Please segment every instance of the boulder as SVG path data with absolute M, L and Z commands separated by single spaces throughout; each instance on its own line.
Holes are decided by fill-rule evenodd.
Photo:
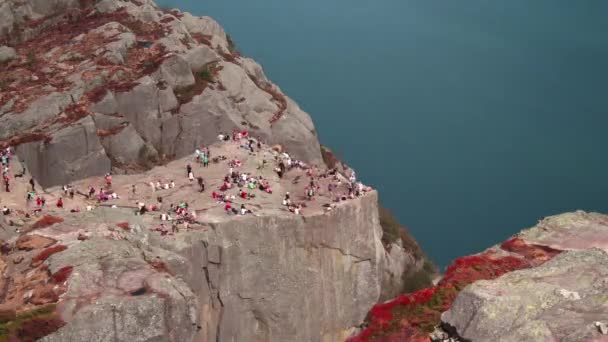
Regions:
M 19 250 L 23 250 L 28 251 L 35 249 L 40 249 L 48 247 L 57 242 L 53 239 L 45 237 L 35 234 L 31 235 L 25 235 L 20 237 L 16 242 L 16 246 Z
M 0 64 L 3 63 L 7 62 L 16 58 L 17 56 L 15 49 L 11 47 L 5 46 L 0 46 Z
M 180 56 L 172 56 L 165 60 L 161 65 L 159 70 L 161 79 L 169 86 L 174 89 L 183 88 L 193 85 L 195 80 L 189 65 L 187 61 Z
M 16 151 L 20 158 L 25 161 L 31 173 L 38 182 L 44 187 L 55 185 L 66 184 L 74 180 L 95 175 L 102 175 L 110 171 L 111 163 L 98 139 L 96 127 L 91 117 L 87 116 L 79 121 L 61 129 L 52 135 L 52 139 L 49 143 L 39 142 L 27 143 L 17 146 Z
M 605 297 L 608 292 L 608 253 L 599 249 L 564 252 L 539 267 L 509 273 L 494 280 L 476 282 L 461 291 L 449 310 L 442 315 L 442 321 L 456 330 L 460 337 L 474 341 L 542 341 L 546 340 L 567 341 L 591 341 L 599 338 L 600 333 L 594 325 L 594 321 L 600 321 L 608 315 Z
M 200 45 L 190 50 L 184 55 L 184 59 L 188 62 L 192 71 L 195 72 L 201 71 L 205 66 L 211 63 L 216 62 L 220 60 L 220 56 L 211 48 L 205 45 Z
M 101 138 L 101 143 L 108 155 L 112 156 L 113 160 L 117 166 L 122 166 L 132 164 L 147 165 L 158 159 L 158 153 L 154 147 L 144 141 L 135 130 L 132 125 L 128 125 L 115 134 L 109 135 Z

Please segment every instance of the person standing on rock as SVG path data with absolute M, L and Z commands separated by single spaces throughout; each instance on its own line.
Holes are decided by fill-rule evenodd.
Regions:
M 187 173 L 187 177 L 189 177 L 191 173 L 192 169 L 192 166 L 189 164 L 188 163 L 186 167 Z
M 191 170 L 188 175 L 189 180 L 191 183 L 194 179 L 194 176 Z
M 5 190 L 6 192 L 10 192 L 9 185 L 9 179 L 8 175 L 4 174 L 6 175 L 3 175 L 3 178 L 5 186 Z
M 112 177 L 110 173 L 108 173 L 105 175 L 105 179 L 107 188 L 111 188 L 112 186 Z
M 31 185 L 32 191 L 33 192 L 35 192 L 35 183 L 33 178 L 30 178 L 29 184 Z
M 204 180 L 202 177 L 198 177 L 198 183 L 200 190 L 199 192 L 204 192 L 205 189 Z
M 56 204 L 58 208 L 63 208 L 63 201 L 61 197 L 60 197 L 57 202 L 57 204 Z

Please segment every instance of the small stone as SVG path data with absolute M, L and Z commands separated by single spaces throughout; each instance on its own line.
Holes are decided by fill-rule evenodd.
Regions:
M 597 327 L 599 332 L 604 335 L 607 335 L 608 333 L 608 326 L 606 323 L 600 322 L 595 322 L 595 326 Z
M 2 63 L 7 62 L 16 58 L 17 56 L 15 49 L 7 46 L 0 46 L 0 63 Z

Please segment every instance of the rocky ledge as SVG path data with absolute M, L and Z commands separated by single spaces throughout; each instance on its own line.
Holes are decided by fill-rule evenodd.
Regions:
M 252 149 L 243 141 L 230 141 L 209 145 L 209 150 L 215 157 L 206 168 L 193 157 L 187 157 L 139 174 L 114 176 L 110 187 L 103 177 L 92 177 L 71 183 L 74 198 L 62 187 L 52 187 L 36 193 L 35 197 L 45 197 L 46 205 L 24 200 L 31 189 L 28 177 L 14 177 L 10 192 L 2 194 L 2 204 L 12 209 L 0 224 L 3 243 L 0 265 L 3 274 L 0 337 L 50 341 L 327 341 L 345 340 L 363 320 L 368 309 L 381 298 L 394 295 L 395 289 L 400 289 L 405 275 L 422 267 L 422 260 L 398 243 L 386 244 L 379 214 L 377 193 L 365 185 L 359 197 L 346 195 L 348 179 L 340 170 L 306 166 L 289 167 L 281 178 L 273 166 L 279 153 L 264 144 Z M 264 189 L 233 186 L 223 189 L 229 168 L 270 186 Z M 312 174 L 319 190 L 312 199 L 307 199 L 304 190 Z M 194 174 L 204 177 L 205 191 L 185 175 L 189 164 Z M 289 192 L 293 203 L 301 206 L 299 215 L 291 211 L 281 202 Z M 163 220 L 165 214 L 186 216 L 190 225 Z M 243 205 L 251 212 L 234 214 L 225 207 L 227 198 L 236 209 Z M 9 174 L 17 174 L 23 167 L 12 159 Z M 88 196 L 89 187 L 105 189 L 102 196 L 97 189 L 93 196 Z M 338 186 L 329 193 L 327 184 L 337 182 Z M 150 209 L 140 216 L 140 206 Z M 336 202 L 334 194 L 344 198 Z
M 594 213 L 576 212 L 549 217 L 505 242 L 476 255 L 459 258 L 452 263 L 436 286 L 400 296 L 393 300 L 378 304 L 369 312 L 364 329 L 357 335 L 349 339 L 350 342 L 377 341 L 608 341 L 608 216 Z

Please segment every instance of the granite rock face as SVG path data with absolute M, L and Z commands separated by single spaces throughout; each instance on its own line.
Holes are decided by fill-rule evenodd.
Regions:
M 18 333 L 48 341 L 133 341 L 150 342 L 173 341 L 343 341 L 361 324 L 369 308 L 385 293 L 401 286 L 401 277 L 386 279 L 387 269 L 398 275 L 416 268 L 419 262 L 396 245 L 388 253 L 382 242 L 377 193 L 370 189 L 360 197 L 332 204 L 329 193 L 319 193 L 298 216 L 286 210 L 281 201 L 286 192 L 292 193 L 294 201 L 305 200 L 298 195 L 305 185 L 299 182 L 306 172 L 295 167 L 280 178 L 270 166 L 259 170 L 260 161 L 275 153 L 268 145 L 253 155 L 234 141 L 210 146 L 215 155 L 231 155 L 242 162 L 240 171 L 258 175 L 272 183 L 273 193 L 252 189 L 255 197 L 245 201 L 237 196 L 233 205 L 244 204 L 255 213 L 250 215 L 227 215 L 223 204 L 212 198 L 210 191 L 217 191 L 229 166 L 227 161 L 215 162 L 204 168 L 188 157 L 137 174 L 115 175 L 111 187 L 120 197 L 101 204 L 83 195 L 91 185 L 106 185 L 102 177 L 91 177 L 73 182 L 77 196 L 70 200 L 60 187 L 47 188 L 44 193 L 47 203 L 41 214 L 25 216 L 35 203 L 23 204 L 30 177 L 14 178 L 10 193 L 2 197 L 2 204 L 16 210 L 0 225 L 4 251 L 0 256 L 0 268 L 5 276 L 8 299 L 0 305 L 0 311 L 29 316 L 37 310 L 54 310 L 37 323 L 54 329 Z M 134 200 L 157 204 L 167 213 L 169 203 L 179 203 L 186 200 L 197 219 L 188 230 L 180 224 L 179 231 L 161 233 L 162 223 L 170 231 L 171 222 L 161 221 L 158 211 L 134 216 Z M 190 162 L 212 190 L 202 193 L 184 175 L 184 168 Z M 149 182 L 175 180 L 176 187 L 162 190 L 150 188 Z M 11 175 L 20 171 L 21 165 L 11 161 Z M 338 191 L 346 191 L 346 176 L 339 174 L 342 184 Z M 62 196 L 65 208 L 57 208 L 53 205 Z M 321 188 L 327 188 L 328 178 L 319 178 Z M 82 142 L 73 142 L 74 148 L 84 148 Z M 225 193 L 239 194 L 240 188 Z M 156 202 L 159 196 L 164 197 L 163 204 Z M 9 334 L 18 334 L 9 328 Z
M 608 311 L 608 219 L 606 215 L 579 211 L 545 218 L 537 225 L 518 234 L 517 239 L 536 246 L 565 251 L 540 266 L 524 270 L 512 272 L 493 280 L 483 280 L 474 283 L 460 292 L 451 309 L 442 315 L 442 321 L 463 339 L 475 341 L 604 341 L 608 338 L 599 331 L 595 323 L 605 324 Z M 504 246 L 512 245 L 508 241 Z
M 114 0 L 92 1 L 64 0 L 45 1 L 31 0 L 17 2 L 0 0 L 0 13 L 0 146 L 29 145 L 18 150 L 37 180 L 44 186 L 58 185 L 109 170 L 107 160 L 115 171 L 138 170 L 188 155 L 197 147 L 214 143 L 219 132 L 246 131 L 269 144 L 280 144 L 296 158 L 317 165 L 323 164 L 320 147 L 311 118 L 265 76 L 263 70 L 255 61 L 241 56 L 221 26 L 210 17 L 198 17 L 176 10 L 162 12 L 153 1 L 128 1 Z M 63 149 L 65 131 L 80 124 L 87 117 L 94 118 L 92 128 L 98 138 L 87 135 L 92 148 L 77 148 Z M 52 165 L 61 165 L 56 150 L 70 162 L 72 170 L 66 173 Z M 45 155 L 44 163 L 33 163 L 32 154 Z
M 471 341 L 607 341 L 606 329 L 608 309 L 608 215 L 578 211 L 548 217 L 499 245 L 493 246 L 478 254 L 458 258 L 451 263 L 435 286 L 399 296 L 391 300 L 376 304 L 370 311 L 362 330 L 350 337 L 348 342 L 389 341 L 446 342 Z

